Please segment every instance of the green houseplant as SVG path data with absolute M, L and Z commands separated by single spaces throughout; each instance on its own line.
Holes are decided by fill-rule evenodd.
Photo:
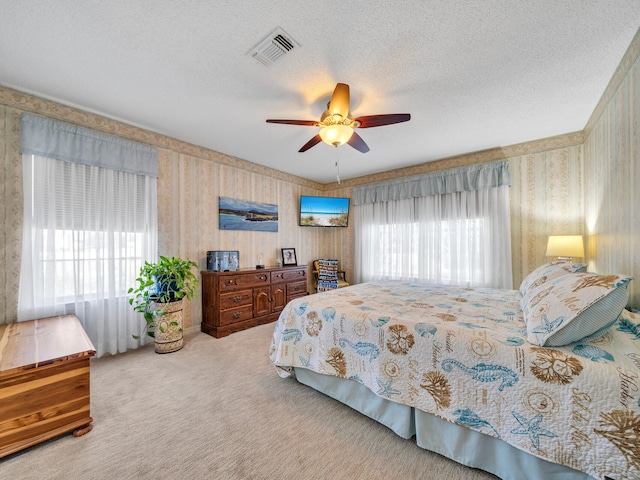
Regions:
M 172 257 L 160 256 L 158 262 L 153 263 L 147 262 L 140 268 L 139 276 L 136 280 L 136 286 L 129 289 L 128 293 L 133 296 L 128 301 L 135 311 L 142 313 L 145 321 L 144 327 L 148 336 L 153 337 L 155 341 L 156 353 L 169 353 L 180 349 L 183 345 L 182 324 L 182 299 L 190 300 L 197 294 L 199 282 L 192 270 L 198 266 L 191 260 Z M 141 338 L 135 334 L 133 338 Z

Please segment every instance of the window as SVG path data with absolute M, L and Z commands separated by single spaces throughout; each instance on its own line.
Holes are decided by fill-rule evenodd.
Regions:
M 380 261 L 373 264 L 381 269 L 377 272 L 371 272 L 374 277 L 389 279 L 420 279 L 445 284 L 471 285 L 473 278 L 479 275 L 478 270 L 455 267 L 459 263 L 468 263 L 468 257 L 477 257 L 481 254 L 478 241 L 483 235 L 484 222 L 482 218 L 447 221 L 426 221 L 422 229 L 420 223 L 381 225 L 371 225 L 370 238 L 377 239 L 376 249 L 381 253 Z M 423 262 L 429 247 L 438 249 L 438 254 L 434 256 L 435 262 Z M 402 248 L 402 239 L 406 230 L 411 239 L 409 245 L 416 248 Z M 456 247 L 458 237 L 468 239 L 468 246 L 463 250 Z M 421 235 L 421 231 L 434 233 L 431 240 Z M 469 252 L 467 248 L 474 249 Z
M 448 179 L 457 175 L 455 171 L 445 176 L 439 174 L 433 183 L 431 178 L 398 182 L 354 189 L 354 218 L 356 226 L 356 282 L 393 279 L 472 287 L 483 286 L 512 289 L 509 204 L 508 185 L 467 190 L 456 188 L 469 182 Z M 452 192 L 446 192 L 448 184 L 457 186 Z M 478 169 L 487 167 L 476 167 L 470 171 L 476 178 Z M 462 169 L 462 179 L 469 171 Z
M 33 125 L 28 124 L 26 129 L 27 139 L 23 151 L 24 198 L 25 204 L 23 248 L 18 315 L 21 320 L 76 313 L 99 354 L 121 352 L 138 346 L 142 342 L 131 337 L 141 331 L 141 319 L 128 303 L 127 290 L 132 286 L 144 261 L 157 259 L 156 176 L 107 168 L 99 149 L 107 143 L 107 150 L 114 140 L 97 132 L 74 129 L 70 135 L 68 124 L 37 118 L 35 122 L 45 121 L 44 127 L 35 132 L 38 136 L 31 140 L 39 148 L 30 148 L 29 133 L 33 134 Z M 41 151 L 42 138 L 52 133 L 64 135 L 68 144 L 79 143 L 78 151 L 96 153 L 96 158 L 67 159 L 73 152 L 52 151 L 51 156 L 31 153 L 31 149 Z M 114 154 L 119 158 L 123 155 L 122 139 L 114 139 L 118 147 Z
M 54 288 L 43 290 L 51 295 L 50 301 L 64 303 L 96 299 L 105 273 L 113 270 L 113 295 L 123 296 L 133 284 L 140 266 L 144 263 L 143 248 L 145 235 L 144 231 L 147 202 L 144 195 L 148 188 L 148 177 L 31 155 L 23 161 L 31 163 L 24 169 L 25 173 L 31 172 L 33 185 L 38 187 L 32 189 L 31 223 L 35 228 L 31 236 L 41 237 L 42 247 L 37 250 L 37 258 L 44 278 L 52 278 Z

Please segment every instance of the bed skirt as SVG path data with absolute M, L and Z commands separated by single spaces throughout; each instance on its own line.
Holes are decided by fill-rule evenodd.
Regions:
M 591 476 L 562 465 L 552 463 L 538 458 L 514 447 L 501 440 L 446 421 L 417 409 L 387 400 L 376 395 L 367 388 L 357 382 L 336 377 L 319 374 L 303 368 L 295 368 L 295 376 L 299 382 L 339 401 L 386 426 L 402 438 L 409 439 L 415 436 L 417 445 L 427 450 L 435 452 L 461 464 L 489 472 L 504 480 L 595 480 Z

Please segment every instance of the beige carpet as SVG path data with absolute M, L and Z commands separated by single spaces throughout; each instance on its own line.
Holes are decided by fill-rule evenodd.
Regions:
M 440 479 L 453 480 L 496 479 L 492 475 L 465 467 L 417 447 L 414 440 L 404 440 L 388 429 L 336 401 L 290 379 L 280 379 L 267 358 L 273 323 L 218 339 L 202 334 L 190 335 L 182 351 L 164 355 L 154 354 L 152 345 L 126 354 L 92 360 L 92 401 L 93 431 L 82 437 L 62 436 L 0 460 L 0 479 L 24 479 L 308 479 Z

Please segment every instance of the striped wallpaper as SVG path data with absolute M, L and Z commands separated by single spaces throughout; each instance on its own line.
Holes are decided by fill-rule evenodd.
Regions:
M 640 309 L 640 72 L 640 32 L 631 44 L 613 79 L 585 129 L 584 156 L 584 175 L 585 231 L 587 240 L 590 269 L 598 272 L 631 274 L 636 278 L 630 285 L 630 305 Z

